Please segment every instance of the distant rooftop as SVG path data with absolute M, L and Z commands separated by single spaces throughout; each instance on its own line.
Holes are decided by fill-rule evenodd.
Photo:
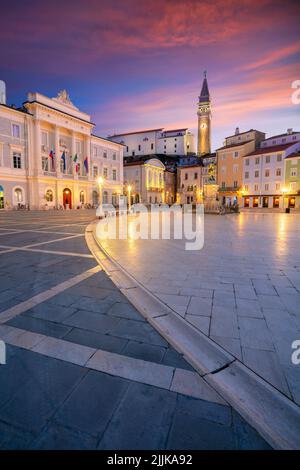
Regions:
M 289 142 L 291 143 L 282 144 L 274 146 L 262 148 L 258 149 L 251 153 L 247 155 L 245 155 L 245 157 L 250 156 L 263 154 L 276 152 L 277 151 L 281 151 L 286 149 L 296 144 L 291 142 Z
M 155 129 L 151 129 L 135 131 L 127 132 L 116 134 L 115 134 L 108 136 L 109 139 L 115 137 L 119 137 L 127 135 L 131 135 L 143 133 L 153 132 L 157 131 L 161 131 L 164 129 L 162 128 L 157 128 Z
M 239 142 L 239 143 L 227 145 L 217 149 L 217 151 L 221 150 L 228 149 L 235 147 L 238 147 L 244 145 L 248 143 L 253 142 L 253 138 L 252 140 L 242 141 Z
M 242 132 L 238 132 L 237 134 L 231 135 L 225 138 L 228 139 L 234 137 L 252 132 L 258 132 L 264 134 L 265 134 L 264 132 L 256 130 L 257 129 L 249 129 L 248 131 Z
M 293 135 L 300 134 L 300 131 L 293 131 L 289 133 L 287 133 L 287 132 L 283 134 L 272 136 L 266 139 L 263 140 L 267 141 L 278 138 L 289 136 L 289 135 Z

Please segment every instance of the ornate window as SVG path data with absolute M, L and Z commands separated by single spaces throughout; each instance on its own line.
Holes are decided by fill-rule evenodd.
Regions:
M 46 201 L 49 202 L 53 202 L 53 191 L 50 189 L 49 188 L 46 192 L 45 197 Z

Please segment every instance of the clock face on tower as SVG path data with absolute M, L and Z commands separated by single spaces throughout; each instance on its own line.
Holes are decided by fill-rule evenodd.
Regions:
M 206 123 L 202 123 L 201 125 L 201 129 L 206 129 L 207 125 Z

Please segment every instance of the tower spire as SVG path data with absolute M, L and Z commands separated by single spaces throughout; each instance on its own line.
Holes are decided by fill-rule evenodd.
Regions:
M 207 79 L 207 71 L 205 70 L 203 74 L 204 75 L 201 92 L 199 97 L 197 114 L 198 116 L 198 146 L 197 150 L 198 156 L 202 156 L 211 152 L 211 105 L 210 96 Z
M 199 102 L 206 102 L 210 101 L 210 96 L 208 87 L 207 76 L 207 72 L 205 69 L 204 73 L 204 77 L 201 92 L 199 98 Z

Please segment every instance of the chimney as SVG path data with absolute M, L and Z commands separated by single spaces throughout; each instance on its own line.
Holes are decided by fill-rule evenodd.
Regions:
M 238 135 L 240 132 L 239 127 L 236 127 L 235 131 L 235 135 Z
M 290 128 L 288 129 L 287 130 L 287 134 L 289 135 L 293 134 L 293 130 L 294 129 Z
M 6 86 L 4 81 L 0 80 L 0 104 L 6 104 Z

